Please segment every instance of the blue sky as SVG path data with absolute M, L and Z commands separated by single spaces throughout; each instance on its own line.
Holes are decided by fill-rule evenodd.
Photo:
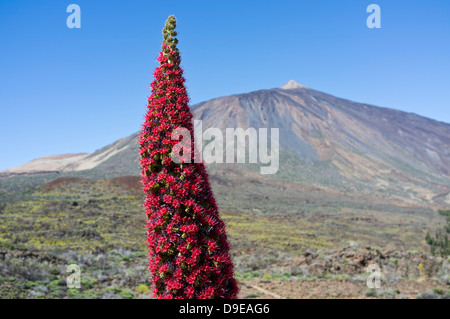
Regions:
M 419 1 L 381 1 L 375 0 L 317 1 L 241 1 L 216 1 L 90 0 L 14 1 L 0 0 L 0 170 L 16 166 L 45 155 L 93 151 L 139 130 L 146 110 L 146 101 L 162 38 L 161 31 L 167 17 L 172 13 L 178 18 L 179 46 L 192 104 L 225 95 L 277 87 L 292 79 L 311 88 L 356 101 L 412 112 L 450 124 L 450 1 L 423 0 Z M 68 29 L 66 7 L 73 2 L 81 7 L 81 29 Z M 374 2 L 381 7 L 381 29 L 368 29 L 366 7 Z

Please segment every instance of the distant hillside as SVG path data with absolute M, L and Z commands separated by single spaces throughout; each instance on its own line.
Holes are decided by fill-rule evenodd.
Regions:
M 217 98 L 192 106 L 195 119 L 203 119 L 203 130 L 212 127 L 224 128 L 275 127 L 280 129 L 280 168 L 276 176 L 266 176 L 274 179 L 297 181 L 347 192 L 354 192 L 399 199 L 450 204 L 450 125 L 413 114 L 354 102 L 311 89 L 290 80 L 284 87 Z M 50 161 L 49 157 L 39 159 L 18 168 L 0 172 L 0 176 L 6 177 L 43 172 L 51 172 L 69 176 L 97 178 L 111 178 L 123 175 L 139 175 L 137 137 L 136 133 L 128 137 L 121 139 L 91 154 L 68 156 L 64 163 L 55 164 L 56 160 Z M 259 165 L 210 165 L 210 170 L 224 168 L 254 171 Z
M 0 171 L 0 177 L 4 176 L 33 174 L 46 173 L 57 173 L 67 171 L 73 171 L 72 167 L 74 163 L 78 163 L 88 156 L 88 153 L 79 153 L 77 154 L 72 154 L 52 155 L 39 158 L 20 166 L 6 170 Z

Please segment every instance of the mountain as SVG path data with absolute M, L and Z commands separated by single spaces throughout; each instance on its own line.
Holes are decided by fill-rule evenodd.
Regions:
M 123 138 L 90 154 L 86 153 L 55 155 L 42 157 L 15 168 L 0 171 L 0 177 L 11 177 L 17 175 L 30 175 L 56 173 L 64 173 L 83 172 L 87 175 L 93 175 L 105 178 L 128 175 L 138 175 L 138 149 L 137 140 L 139 133 L 136 133 L 128 137 Z
M 373 194 L 374 196 L 450 204 L 450 125 L 406 112 L 354 102 L 311 89 L 291 80 L 282 87 L 217 98 L 192 106 L 194 118 L 203 121 L 203 131 L 209 127 L 226 128 L 262 128 L 280 128 L 280 167 L 277 175 L 265 177 L 271 179 L 296 181 L 349 193 Z M 0 176 L 6 177 L 18 174 L 55 171 L 69 175 L 93 176 L 97 178 L 139 174 L 137 137 L 137 133 L 117 141 L 91 154 L 66 155 L 60 166 L 55 164 L 57 160 L 48 157 L 36 160 L 18 168 L 0 172 Z M 254 172 L 259 164 L 217 164 L 208 166 L 212 172 L 219 169 L 230 169 Z
M 280 145 L 295 152 L 305 160 L 316 161 L 332 161 L 345 175 L 370 176 L 372 169 L 379 171 L 393 168 L 389 161 L 396 160 L 419 171 L 450 176 L 450 125 L 409 113 L 349 101 L 307 88 L 291 80 L 280 89 L 265 90 L 219 98 L 198 104 L 193 107 L 196 118 L 204 120 L 203 127 L 280 127 Z
M 72 154 L 52 155 L 39 158 L 20 166 L 6 170 L 0 171 L 0 176 L 19 175 L 46 173 L 51 173 L 68 171 L 72 171 L 72 165 L 78 163 L 90 154 L 86 153 L 78 153 L 76 154 Z

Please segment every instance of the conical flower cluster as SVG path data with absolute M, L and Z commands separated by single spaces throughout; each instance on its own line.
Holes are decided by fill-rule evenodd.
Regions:
M 175 37 L 176 18 L 170 15 L 163 30 L 164 38 L 158 60 L 160 64 L 154 72 L 154 80 L 151 85 L 152 94 L 148 100 L 148 110 L 139 140 L 140 146 L 142 178 L 143 188 L 146 195 L 145 205 L 148 218 L 147 227 L 148 231 L 149 265 L 154 287 L 154 296 L 158 298 L 235 298 L 238 290 L 237 282 L 233 277 L 233 266 L 229 251 L 229 246 L 223 221 L 219 217 L 218 208 L 209 184 L 207 172 L 203 163 L 194 163 L 194 148 L 189 159 L 178 163 L 172 159 L 172 153 L 175 145 L 181 141 L 172 138 L 172 133 L 178 128 L 185 128 L 194 136 L 191 112 L 188 105 L 189 98 L 184 84 L 183 71 L 180 66 L 180 56 L 177 46 L 178 41 Z M 190 146 L 195 147 L 193 137 Z

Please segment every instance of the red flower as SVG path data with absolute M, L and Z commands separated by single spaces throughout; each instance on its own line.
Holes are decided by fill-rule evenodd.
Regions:
M 165 195 L 163 198 L 164 202 L 168 204 L 170 204 L 172 201 L 172 196 L 170 195 Z
M 208 248 L 209 252 L 213 252 L 217 247 L 217 245 L 215 241 L 209 240 L 208 243 Z
M 186 233 L 194 233 L 198 232 L 198 226 L 194 224 L 189 224 L 191 225 L 184 225 L 180 227 L 180 230 Z

